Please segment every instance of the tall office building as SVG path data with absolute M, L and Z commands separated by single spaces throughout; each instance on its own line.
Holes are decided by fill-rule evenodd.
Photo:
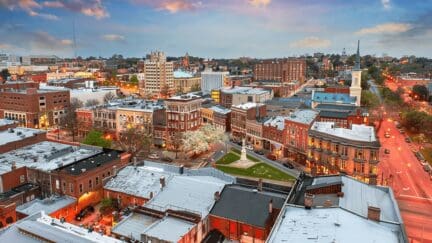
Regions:
M 218 89 L 222 88 L 224 84 L 225 79 L 229 74 L 229 72 L 215 72 L 210 69 L 207 69 L 201 73 L 201 91 L 205 94 L 210 94 L 211 90 Z
M 140 94 L 146 96 L 150 96 L 154 98 L 165 98 L 170 96 L 174 91 L 173 63 L 174 62 L 167 62 L 165 53 L 156 51 L 158 52 L 152 52 L 144 62 L 144 70 L 145 80 L 141 84 L 140 90 Z
M 294 81 L 298 81 L 302 82 L 305 80 L 306 70 L 306 61 L 303 59 L 299 59 L 289 58 L 291 59 L 275 60 L 268 60 L 257 63 L 254 67 L 254 80 L 259 81 L 267 80 L 281 82 L 285 83 Z

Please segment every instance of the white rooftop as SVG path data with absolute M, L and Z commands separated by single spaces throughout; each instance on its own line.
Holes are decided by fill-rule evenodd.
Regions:
M 270 93 L 270 91 L 265 89 L 260 88 L 248 87 L 244 87 L 236 86 L 231 88 L 224 88 L 221 90 L 223 93 L 232 94 L 243 94 L 248 95 L 259 94 L 263 94 Z
M 178 210 L 181 209 L 201 215 L 201 217 L 207 216 L 214 203 L 214 193 L 218 191 L 221 192 L 227 182 L 215 177 L 207 176 L 186 176 L 178 175 L 171 179 L 163 190 L 144 206 L 158 208 Z
M 126 218 L 117 224 L 112 228 L 112 232 L 118 234 L 118 235 L 127 236 L 131 238 L 132 239 L 139 240 L 141 239 L 141 235 L 145 229 L 160 219 L 143 214 L 137 213 L 132 213 Z
M 288 116 L 287 115 L 286 119 L 294 122 L 305 124 L 311 124 L 318 114 L 318 112 L 311 110 L 296 110 Z
M 247 103 L 246 103 L 238 105 L 234 105 L 233 107 L 245 110 L 259 106 L 261 106 L 264 104 L 249 102 Z
M 159 221 L 158 221 L 146 229 L 143 233 L 148 236 L 152 237 L 168 242 L 177 242 L 192 229 L 195 225 L 193 223 L 175 218 L 171 217 L 166 217 Z
M 311 130 L 320 132 L 339 137 L 351 140 L 357 141 L 370 142 L 374 142 L 377 140 L 375 134 L 375 129 L 371 126 L 353 124 L 351 129 L 336 127 L 335 122 L 316 122 L 312 125 Z
M 0 126 L 2 126 L 11 125 L 15 123 L 15 121 L 7 119 L 0 119 Z
M 10 128 L 6 130 L 2 131 L 0 131 L 0 145 L 8 144 L 9 143 L 18 141 L 35 136 L 35 135 L 40 134 L 46 133 L 45 131 L 36 129 L 28 128 L 16 127 L 18 128 Z
M 301 207 L 287 206 L 282 212 L 282 221 L 275 225 L 271 234 L 267 242 L 272 243 L 286 242 L 307 243 L 328 243 L 332 242 L 339 243 L 349 242 L 354 243 L 374 243 L 383 242 L 387 243 L 400 242 L 399 239 L 398 225 L 394 225 L 383 223 L 379 223 L 357 215 L 341 208 L 315 208 L 311 210 L 307 210 Z
M 96 232 L 90 232 L 86 229 L 66 222 L 60 222 L 60 220 L 53 218 L 47 215 L 43 211 L 19 221 L 0 232 L 0 242 L 29 243 L 35 243 L 47 241 L 50 242 L 56 242 L 73 243 L 77 242 L 84 243 L 121 243 L 122 241 L 101 234 Z
M 5 153 L 0 154 L 0 174 L 2 174 L 11 171 L 12 164 L 14 161 L 17 168 L 26 166 L 27 167 L 44 171 L 49 171 L 54 170 L 65 165 L 71 164 L 76 161 L 90 157 L 102 151 L 101 150 L 93 147 L 87 147 L 83 146 L 79 147 L 53 142 L 46 141 L 31 145 Z
M 275 127 L 279 130 L 283 130 L 284 129 L 284 125 L 285 117 L 281 116 L 275 116 L 277 117 L 273 117 L 264 122 L 264 126 L 270 126 Z
M 149 101 L 138 99 L 137 99 L 129 101 L 125 101 L 116 108 L 119 110 L 137 111 L 142 112 L 152 112 L 156 110 L 164 109 L 164 105 L 162 103 L 155 101 Z
M 181 95 L 173 96 L 168 99 L 168 101 L 171 100 L 180 100 L 178 101 L 182 100 L 185 101 L 201 98 L 201 96 L 191 93 L 187 93 L 189 94 Z
M 128 166 L 118 172 L 116 177 L 110 179 L 103 188 L 110 190 L 124 193 L 144 198 L 150 198 L 151 191 L 155 196 L 160 190 L 160 178 L 164 177 L 167 184 L 172 179 L 173 173 L 168 172 L 164 172 L 164 170 L 159 168 L 145 166 L 143 167 L 138 167 Z
M 213 106 L 209 108 L 211 109 L 215 112 L 222 114 L 227 114 L 231 112 L 231 110 L 221 106 Z
M 175 78 L 192 78 L 193 76 L 194 75 L 190 73 L 182 70 L 177 70 L 173 72 L 174 79 Z
M 53 213 L 67 206 L 76 202 L 76 199 L 68 196 L 61 196 L 63 197 L 59 197 L 47 198 L 42 200 L 40 199 L 36 199 L 18 206 L 17 205 L 16 211 L 23 214 L 28 215 L 32 215 L 39 212 L 43 211 L 49 214 Z

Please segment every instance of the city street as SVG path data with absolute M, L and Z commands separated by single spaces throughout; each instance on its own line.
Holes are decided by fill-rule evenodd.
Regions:
M 394 121 L 390 119 L 385 119 L 378 133 L 382 146 L 379 168 L 379 182 L 392 187 L 399 205 L 409 238 L 413 242 L 432 242 L 432 182 L 428 174 L 424 171 L 422 166 L 415 156 L 413 151 L 417 151 L 416 146 L 405 141 L 405 135 L 400 133 L 396 127 Z M 390 134 L 390 138 L 385 138 L 384 134 L 387 130 Z M 389 149 L 391 154 L 385 154 L 384 149 Z

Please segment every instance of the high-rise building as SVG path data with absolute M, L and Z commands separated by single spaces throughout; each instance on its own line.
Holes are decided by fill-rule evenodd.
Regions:
M 289 58 L 291 59 L 275 60 L 277 61 L 271 60 L 263 61 L 259 63 L 254 66 L 254 80 L 258 81 L 263 80 L 283 82 L 283 83 L 295 81 L 299 81 L 303 82 L 305 80 L 306 70 L 306 61 L 303 59 L 299 59 Z
M 166 55 L 162 52 L 152 52 L 144 63 L 144 70 L 145 80 L 141 84 L 140 90 L 140 94 L 146 96 L 150 96 L 154 98 L 165 98 L 170 96 L 174 91 L 173 62 L 168 62 L 166 59 Z
M 218 89 L 222 88 L 225 80 L 229 74 L 229 72 L 214 72 L 211 70 L 205 70 L 205 71 L 201 73 L 201 91 L 205 94 L 210 94 L 211 90 Z

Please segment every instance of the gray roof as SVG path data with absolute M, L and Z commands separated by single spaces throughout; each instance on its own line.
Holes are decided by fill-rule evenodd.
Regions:
M 193 228 L 195 224 L 187 221 L 178 219 L 173 217 L 166 217 L 156 222 L 145 230 L 143 233 L 145 235 L 169 242 L 177 242 Z
M 152 225 L 152 224 L 160 219 L 143 214 L 139 213 L 133 213 L 126 218 L 113 227 L 112 232 L 119 235 L 127 237 L 133 239 L 140 239 L 143 232 L 148 226 Z
M 281 209 L 287 195 L 265 192 L 257 192 L 251 189 L 235 185 L 231 185 L 225 187 L 221 194 L 220 199 L 215 204 L 210 214 L 216 216 L 233 220 L 260 227 L 265 227 L 269 214 L 268 210 L 270 200 L 272 200 L 273 206 L 274 208 Z
M 17 212 L 27 215 L 32 215 L 39 212 L 44 211 L 48 214 L 54 213 L 55 212 L 67 206 L 76 202 L 76 199 L 72 197 L 67 196 L 63 196 L 61 197 L 57 197 L 47 198 L 42 200 L 40 199 L 36 199 L 18 206 L 16 209 Z

